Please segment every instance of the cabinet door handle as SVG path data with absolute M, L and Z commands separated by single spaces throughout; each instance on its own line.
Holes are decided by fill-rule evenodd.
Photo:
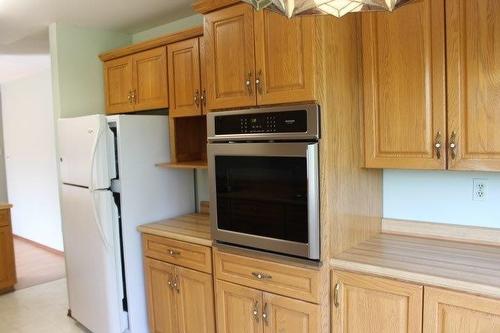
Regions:
M 132 90 L 131 91 L 131 97 L 132 103 L 134 103 L 135 105 L 136 101 L 136 90 L 134 89 Z
M 197 107 L 201 106 L 200 105 L 200 100 L 199 102 L 200 97 L 200 93 L 198 89 L 196 89 L 194 96 L 194 101 Z
M 271 279 L 272 279 L 272 276 L 268 274 L 260 272 L 252 272 L 252 275 L 258 279 L 260 280 Z
M 175 277 L 173 283 L 172 281 L 173 289 L 175 289 L 178 293 L 180 292 L 178 279 L 179 278 Z
M 206 91 L 204 88 L 201 94 L 201 97 L 200 98 L 203 106 L 206 107 L 207 103 L 206 98 Z
M 450 141 L 449 146 L 451 157 L 453 160 L 456 159 L 457 155 L 458 144 L 457 141 L 457 136 L 455 131 L 453 131 L 450 137 Z
M 259 322 L 259 303 L 260 302 L 256 301 L 254 303 L 253 311 L 252 309 L 252 314 L 254 318 L 257 323 Z
M 128 101 L 130 105 L 132 102 L 132 90 L 129 90 L 128 97 Z
M 436 154 L 437 159 L 441 159 L 442 138 L 442 137 L 441 133 L 442 132 L 438 131 L 436 136 L 434 146 Z
M 253 95 L 252 84 L 251 85 L 252 76 L 253 76 L 251 72 L 249 72 L 247 78 L 245 82 L 245 86 L 246 86 L 248 93 L 249 96 Z
M 257 91 L 261 96 L 263 93 L 262 80 L 261 78 L 262 74 L 262 70 L 259 70 L 258 74 L 257 74 L 255 82 Z
M 339 298 L 340 290 L 340 283 L 337 283 L 335 286 L 334 290 L 333 301 L 335 307 L 338 308 L 340 304 Z
M 268 309 L 268 305 L 269 304 L 265 303 L 262 316 L 263 320 L 267 327 L 268 325 L 269 327 L 269 318 Z

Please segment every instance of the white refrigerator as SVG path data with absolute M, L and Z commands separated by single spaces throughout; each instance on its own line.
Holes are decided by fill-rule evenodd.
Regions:
M 155 164 L 169 161 L 168 116 L 136 115 L 120 115 L 114 116 L 94 115 L 84 117 L 61 119 L 58 124 L 58 134 L 62 190 L 61 201 L 69 303 L 69 312 L 73 318 L 94 333 L 147 333 L 148 328 L 141 239 L 136 227 L 142 224 L 189 213 L 195 209 L 194 194 L 194 177 L 192 171 L 157 168 Z

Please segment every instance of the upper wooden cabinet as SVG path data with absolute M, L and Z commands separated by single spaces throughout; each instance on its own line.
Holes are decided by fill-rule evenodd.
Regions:
M 314 46 L 314 17 L 310 16 L 290 19 L 282 15 L 266 10 L 262 10 L 254 13 L 255 45 L 257 104 L 273 104 L 306 101 L 313 101 L 315 97 L 315 88 L 314 71 L 315 67 Z
M 216 109 L 234 107 L 252 106 L 256 104 L 255 89 L 254 85 L 255 79 L 255 62 L 254 49 L 253 10 L 251 6 L 244 4 L 240 4 L 205 15 L 204 33 L 206 58 L 207 94 L 208 109 Z
M 137 53 L 132 55 L 107 61 L 104 63 L 106 110 L 108 114 L 133 112 L 138 111 L 164 108 L 168 108 L 167 72 L 166 47 L 157 48 Z
M 485 170 L 500 171 L 500 2 L 496 0 L 446 0 L 448 82 L 448 135 L 450 139 L 448 145 L 455 144 L 455 149 L 449 148 L 449 168 L 463 170 Z
M 422 325 L 423 287 L 402 282 L 345 272 L 332 272 L 332 333 L 363 333 L 367 332 L 376 333 L 422 333 Z
M 195 38 L 167 45 L 168 65 L 169 93 L 169 100 L 170 104 L 169 113 L 172 117 L 189 116 L 195 116 L 203 114 L 205 109 L 206 93 L 202 86 L 200 56 L 200 38 Z
M 132 102 L 132 92 L 133 88 L 132 71 L 132 57 L 124 57 L 104 62 L 105 85 L 106 111 L 109 114 L 125 112 L 134 112 L 134 106 Z
M 363 14 L 362 21 L 363 68 L 364 78 L 365 138 L 366 166 L 378 168 L 401 168 L 442 169 L 446 168 L 445 142 L 446 138 L 445 75 L 445 51 L 444 0 L 422 0 L 404 6 L 392 13 L 373 13 Z M 441 142 L 440 152 L 434 146 Z
M 365 147 L 367 167 L 386 168 L 441 169 L 500 171 L 500 86 L 497 74 L 500 70 L 500 2 L 493 0 L 448 0 L 445 7 L 444 0 L 422 0 L 407 5 L 392 13 L 371 13 L 363 16 L 363 58 L 365 113 Z
M 426 287 L 424 299 L 424 333 L 495 333 L 500 332 L 500 301 L 436 288 Z
M 307 101 L 315 100 L 314 71 L 315 67 L 314 46 L 314 17 L 295 18 L 290 20 L 280 15 L 267 10 L 256 12 L 248 4 L 239 4 L 206 14 L 204 28 L 207 86 L 207 99 L 208 109 L 218 109 Z

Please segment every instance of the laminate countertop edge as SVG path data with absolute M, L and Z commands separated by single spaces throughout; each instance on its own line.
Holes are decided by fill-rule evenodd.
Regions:
M 375 265 L 333 258 L 334 259 L 330 259 L 330 265 L 333 270 L 343 270 L 347 271 L 367 274 L 385 278 L 389 278 L 422 285 L 427 286 L 438 287 L 486 297 L 500 299 L 500 288 L 492 286 L 443 277 L 427 274 L 418 273 Z
M 211 247 L 213 242 L 210 240 L 204 239 L 194 236 L 183 235 L 175 232 L 169 232 L 156 230 L 149 228 L 146 226 L 140 226 L 136 229 L 141 233 L 151 235 L 163 237 L 175 240 L 188 242 L 189 243 Z
M 14 206 L 12 204 L 6 203 L 0 203 L 0 210 L 10 209 Z

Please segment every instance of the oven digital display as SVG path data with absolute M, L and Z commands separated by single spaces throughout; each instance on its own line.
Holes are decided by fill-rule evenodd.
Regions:
M 299 110 L 297 111 L 274 112 L 253 114 L 216 116 L 215 119 L 215 134 L 218 135 L 249 134 L 268 133 L 303 133 L 307 132 L 307 111 L 303 110 Z

